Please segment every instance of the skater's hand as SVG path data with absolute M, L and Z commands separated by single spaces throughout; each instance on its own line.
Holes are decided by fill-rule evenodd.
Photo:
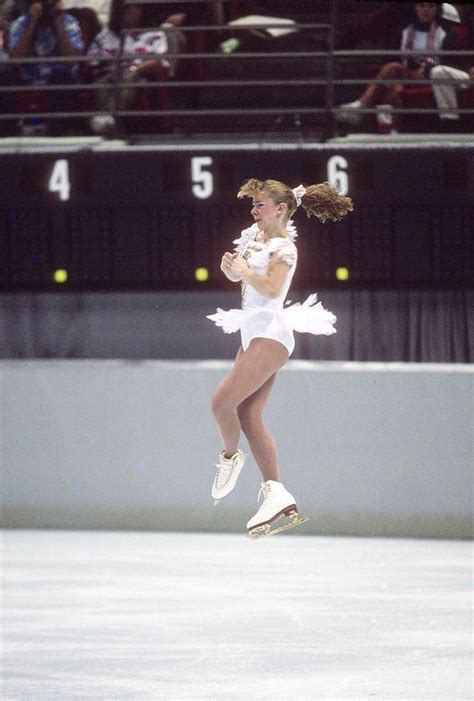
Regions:
M 471 80 L 474 80 L 474 66 L 471 66 L 469 70 L 469 75 Z
M 246 261 L 240 254 L 236 254 L 233 259 L 231 267 L 231 272 L 236 275 L 243 277 L 244 275 L 249 269 L 248 265 Z
M 230 271 L 232 264 L 234 256 L 234 254 L 227 252 L 223 255 L 221 262 L 221 270 L 225 273 L 226 271 Z
M 241 276 L 236 274 L 233 270 L 233 262 L 237 254 L 226 252 L 223 256 L 221 262 L 220 268 L 226 277 L 233 282 L 238 282 L 241 280 Z

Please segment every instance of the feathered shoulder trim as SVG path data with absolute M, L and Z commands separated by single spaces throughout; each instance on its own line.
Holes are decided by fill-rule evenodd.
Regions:
M 235 247 L 234 249 L 236 253 L 243 254 L 249 241 L 255 237 L 259 231 L 258 223 L 255 223 L 247 229 L 242 230 L 241 235 L 238 239 L 234 240 Z M 294 242 L 298 236 L 296 228 L 293 223 L 293 220 L 289 220 L 286 228 L 291 241 Z

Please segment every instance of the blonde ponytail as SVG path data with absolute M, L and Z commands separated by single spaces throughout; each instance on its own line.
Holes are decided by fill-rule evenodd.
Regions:
M 340 194 L 337 188 L 327 182 L 321 184 L 306 186 L 306 192 L 301 199 L 301 205 L 305 211 L 308 217 L 313 216 L 317 217 L 323 223 L 328 219 L 336 222 L 343 218 L 348 212 L 353 211 L 353 204 L 350 198 Z
M 301 197 L 301 205 L 304 209 L 308 217 L 315 216 L 323 223 L 327 220 L 338 221 L 344 217 L 347 213 L 353 210 L 353 204 L 351 199 L 340 194 L 337 188 L 324 181 L 324 183 L 307 186 L 306 191 Z M 278 204 L 285 202 L 288 208 L 288 217 L 292 217 L 298 206 L 294 191 L 282 181 L 270 180 L 261 181 L 254 178 L 248 180 L 242 185 L 237 194 L 237 198 L 256 198 L 263 195 L 270 197 Z

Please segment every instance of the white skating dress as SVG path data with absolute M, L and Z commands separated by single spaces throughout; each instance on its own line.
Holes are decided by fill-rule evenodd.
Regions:
M 297 234 L 291 220 L 286 228 L 290 238 L 277 237 L 265 242 L 256 240 L 260 231 L 257 223 L 241 232 L 241 237 L 235 241 L 235 251 L 245 258 L 249 267 L 257 274 L 265 275 L 271 260 L 274 256 L 283 261 L 289 266 L 285 282 L 278 298 L 271 298 L 261 295 L 248 283 L 242 281 L 242 309 L 223 310 L 218 308 L 217 313 L 207 316 L 226 333 L 241 332 L 242 347 L 245 352 L 253 338 L 267 338 L 275 340 L 283 344 L 291 355 L 295 347 L 294 331 L 307 332 L 318 335 L 330 335 L 337 332 L 334 326 L 336 318 L 331 312 L 323 308 L 320 302 L 316 304 L 317 294 L 311 294 L 302 305 L 298 303 L 285 307 L 284 303 L 297 265 L 297 249 L 294 243 Z

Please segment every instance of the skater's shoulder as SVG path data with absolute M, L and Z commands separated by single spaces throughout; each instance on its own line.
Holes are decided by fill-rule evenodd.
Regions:
M 271 258 L 281 259 L 286 263 L 291 266 L 295 264 L 297 259 L 297 248 L 293 241 L 285 237 L 275 237 L 269 241 L 267 247 L 268 253 L 273 257 Z

